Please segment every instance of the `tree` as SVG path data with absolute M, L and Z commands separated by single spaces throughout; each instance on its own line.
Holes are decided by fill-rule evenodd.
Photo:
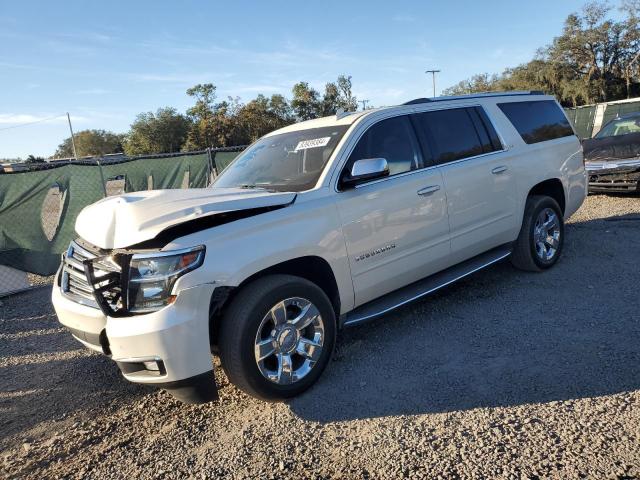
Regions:
M 187 95 L 195 98 L 195 105 L 187 110 L 187 114 L 193 123 L 189 133 L 185 147 L 190 150 L 197 149 L 203 149 L 212 146 L 212 131 L 215 109 L 216 87 L 210 83 L 198 84 L 190 88 L 186 91 Z
M 321 111 L 320 115 L 325 116 L 334 115 L 339 107 L 340 93 L 337 86 L 335 82 L 330 82 L 325 85 L 325 90 L 322 101 L 321 106 Z
M 241 137 L 241 143 L 251 143 L 267 133 L 287 125 L 293 123 L 294 119 L 292 115 L 291 109 L 282 95 L 272 95 L 271 99 L 262 95 L 258 95 L 258 97 L 244 105 L 238 111 L 236 117 L 236 121 Z
M 352 112 L 357 110 L 357 99 L 352 93 L 352 77 L 344 75 L 339 75 L 337 81 L 337 88 L 339 93 L 338 100 L 338 108 L 341 108 L 345 111 Z
M 640 0 L 626 0 L 621 7 L 623 15 L 622 21 L 610 19 L 610 8 L 606 3 L 594 2 L 586 4 L 580 12 L 569 15 L 565 21 L 561 34 L 548 45 L 538 51 L 532 61 L 504 71 L 501 75 L 482 74 L 463 81 L 445 90 L 446 95 L 496 90 L 541 90 L 554 95 L 565 105 L 571 106 L 627 98 L 640 93 Z
M 461 95 L 475 93 L 494 91 L 499 89 L 499 77 L 495 74 L 491 75 L 487 73 L 475 75 L 468 79 L 459 82 L 453 86 L 443 90 L 443 95 Z
M 293 94 L 293 98 L 291 102 L 291 106 L 298 120 L 307 120 L 317 118 L 322 113 L 322 106 L 319 98 L 319 94 L 315 89 L 311 88 L 307 82 L 299 82 L 293 86 L 292 92 Z
M 25 159 L 24 163 L 30 164 L 39 163 L 44 163 L 45 161 L 45 159 L 43 157 L 37 156 L 31 154 Z
M 80 131 L 75 134 L 75 143 L 78 157 L 93 156 L 102 156 L 108 154 L 123 152 L 123 143 L 124 137 L 108 131 L 91 129 Z M 72 140 L 70 136 L 64 140 L 58 147 L 54 156 L 60 158 L 70 158 L 74 156 Z
M 186 140 L 191 126 L 190 120 L 183 115 L 178 113 L 175 108 L 167 107 L 158 109 L 156 113 L 150 112 L 139 114 L 132 125 L 124 146 L 124 151 L 128 155 L 171 153 L 180 151 Z

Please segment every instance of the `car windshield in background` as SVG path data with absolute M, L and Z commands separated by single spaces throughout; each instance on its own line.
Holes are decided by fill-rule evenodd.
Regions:
M 615 120 L 611 121 L 606 125 L 596 134 L 595 138 L 600 138 L 625 135 L 635 133 L 640 133 L 640 113 L 639 115 Z
M 301 130 L 262 138 L 248 148 L 227 167 L 213 184 L 212 188 L 262 188 L 280 191 L 303 191 L 313 188 L 317 182 L 323 169 L 338 143 L 349 126 L 335 126 Z

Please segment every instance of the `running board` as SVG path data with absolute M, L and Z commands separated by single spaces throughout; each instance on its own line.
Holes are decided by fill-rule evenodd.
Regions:
M 435 291 L 499 261 L 510 255 L 512 251 L 511 245 L 507 244 L 496 248 L 404 287 L 394 291 L 360 306 L 346 314 L 343 326 L 352 326 L 375 318 L 413 301 L 421 298 Z

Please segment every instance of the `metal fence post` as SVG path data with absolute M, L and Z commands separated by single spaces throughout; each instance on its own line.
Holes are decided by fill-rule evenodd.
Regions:
M 211 151 L 211 147 L 207 147 L 208 163 L 208 181 L 207 186 L 212 182 L 214 169 L 213 160 Z
M 106 185 L 100 160 L 96 158 L 97 167 L 98 165 L 100 175 L 104 198 L 108 197 L 107 196 Z

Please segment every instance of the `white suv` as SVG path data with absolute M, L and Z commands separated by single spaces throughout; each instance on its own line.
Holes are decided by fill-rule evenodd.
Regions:
M 111 357 L 128 380 L 163 387 L 184 401 L 199 402 L 217 398 L 211 352 L 218 353 L 229 380 L 244 391 L 263 399 L 274 400 L 295 396 L 314 384 L 328 363 L 340 328 L 374 318 L 506 257 L 518 268 L 537 272 L 551 267 L 562 253 L 565 220 L 579 208 L 586 195 L 587 184 L 580 142 L 555 99 L 535 92 L 516 92 L 415 100 L 403 105 L 334 116 L 295 124 L 266 135 L 241 153 L 209 188 L 137 192 L 105 199 L 83 209 L 75 224 L 79 238 L 70 244 L 53 287 L 53 302 L 59 319 L 80 342 Z

